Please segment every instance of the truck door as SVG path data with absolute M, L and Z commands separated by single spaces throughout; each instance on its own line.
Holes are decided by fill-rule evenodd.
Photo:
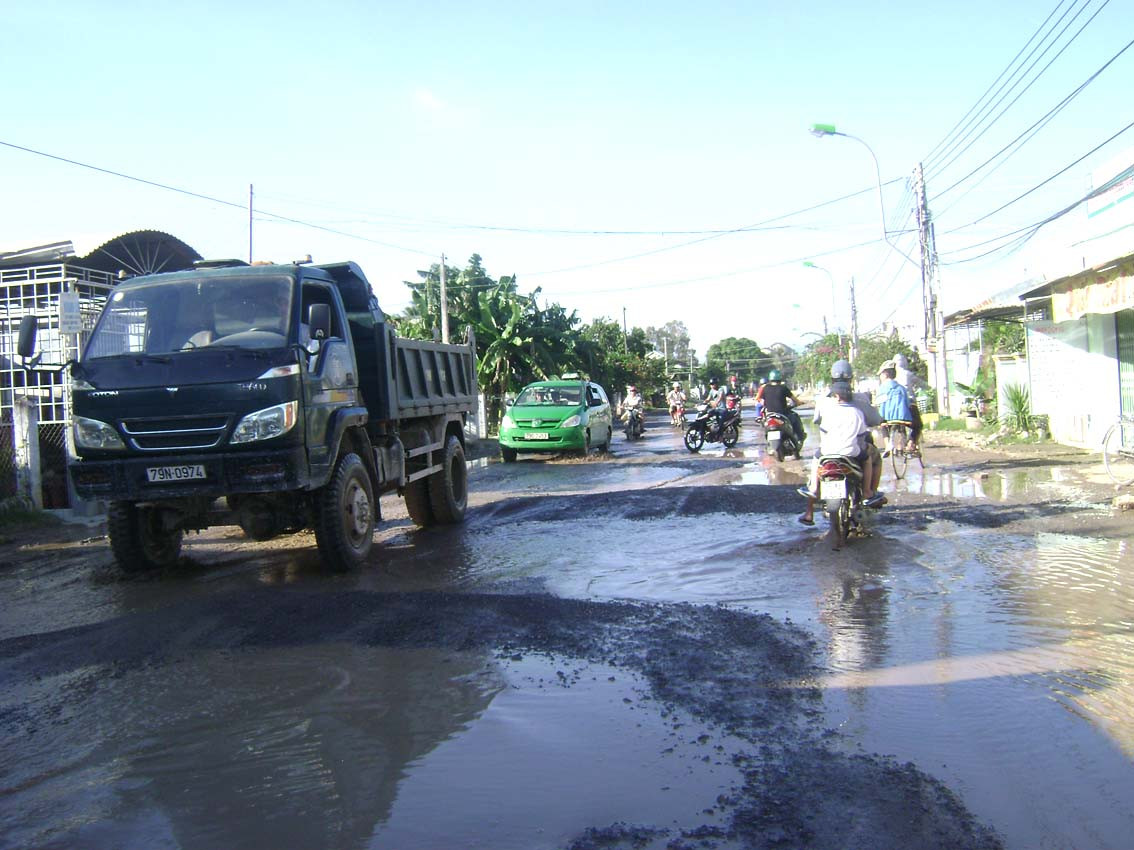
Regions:
M 301 292 L 299 342 L 303 350 L 303 387 L 306 416 L 306 441 L 309 461 L 313 466 L 333 463 L 328 426 L 335 411 L 341 408 L 359 406 L 357 367 L 348 338 L 341 304 L 330 286 L 304 280 Z M 319 342 L 317 351 L 311 352 L 308 325 L 309 310 L 312 304 L 327 304 L 330 308 L 332 323 L 330 337 Z

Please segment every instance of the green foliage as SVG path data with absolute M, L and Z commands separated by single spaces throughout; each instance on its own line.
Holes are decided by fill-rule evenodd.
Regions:
M 723 381 L 730 375 L 736 375 L 739 384 L 746 384 L 757 379 L 771 368 L 772 359 L 755 341 L 748 338 L 729 337 L 711 345 L 706 356 L 705 371 L 708 378 L 715 377 Z
M 1034 430 L 1035 418 L 1031 412 L 1030 395 L 1026 387 L 1016 384 L 1010 384 L 1004 387 L 1004 395 L 1007 408 L 1000 420 L 1002 424 L 1010 430 L 1016 432 L 1029 432 Z
M 987 355 L 1007 354 L 1022 354 L 1025 350 L 1025 330 L 1023 324 L 1016 322 L 989 321 L 982 323 L 980 340 L 974 343 Z

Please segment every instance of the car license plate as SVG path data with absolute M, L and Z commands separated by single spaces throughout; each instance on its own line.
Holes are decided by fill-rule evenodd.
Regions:
M 846 497 L 846 483 L 845 479 L 838 479 L 834 480 L 824 480 L 820 482 L 820 496 L 822 500 L 833 499 L 842 499 Z
M 164 483 L 206 479 L 204 464 L 190 464 L 173 466 L 150 467 L 146 470 L 149 483 Z
M 526 439 L 531 440 L 548 440 L 550 436 L 548 432 L 530 432 L 526 435 Z

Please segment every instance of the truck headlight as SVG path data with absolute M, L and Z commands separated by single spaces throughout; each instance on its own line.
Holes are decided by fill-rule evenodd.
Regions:
M 117 432 L 112 425 L 104 422 L 75 415 L 73 423 L 73 430 L 76 447 L 88 449 L 125 450 L 125 445 Z
M 501 430 L 507 429 L 511 429 L 515 428 L 515 424 L 510 415 L 506 414 L 502 417 L 500 426 Z
M 251 413 L 242 418 L 234 430 L 230 443 L 239 444 L 279 437 L 289 431 L 295 425 L 297 418 L 297 401 L 293 400 Z

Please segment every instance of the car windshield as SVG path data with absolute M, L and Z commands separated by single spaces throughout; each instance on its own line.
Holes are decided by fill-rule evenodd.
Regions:
M 582 394 L 580 387 L 561 387 L 529 386 L 523 390 L 517 398 L 515 404 L 519 406 L 536 406 L 540 405 L 559 406 L 575 406 L 581 403 Z
M 148 355 L 195 351 L 212 347 L 262 349 L 283 347 L 288 343 L 293 285 L 288 277 L 243 276 L 161 279 L 128 286 L 113 291 L 86 348 L 85 359 L 144 354 Z

